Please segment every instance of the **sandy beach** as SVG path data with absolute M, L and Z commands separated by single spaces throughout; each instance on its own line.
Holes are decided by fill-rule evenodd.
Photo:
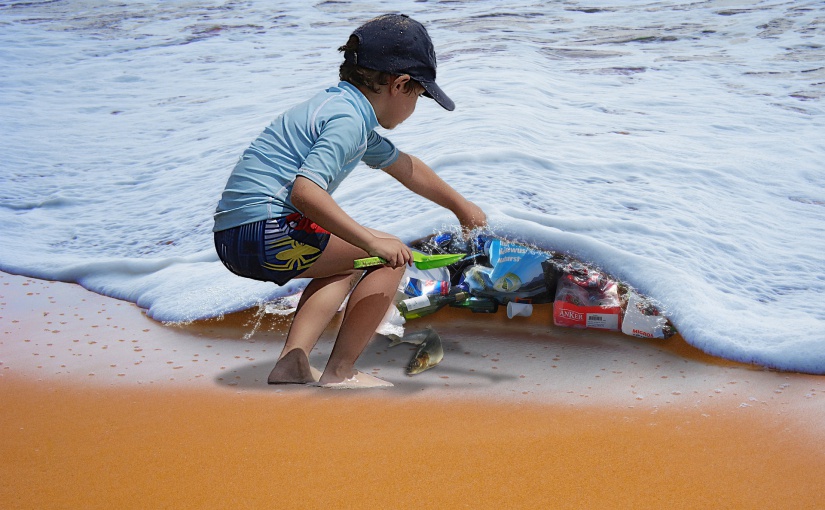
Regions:
M 290 318 L 254 310 L 188 325 L 165 325 L 149 319 L 138 306 L 91 293 L 77 285 L 44 281 L 0 273 L 0 395 L 2 399 L 0 493 L 5 508 L 212 508 L 217 506 L 295 508 L 524 508 L 821 508 L 825 503 L 819 484 L 824 465 L 825 377 L 779 372 L 708 356 L 686 344 L 678 335 L 666 340 L 647 340 L 601 331 L 553 327 L 548 308 L 536 306 L 532 317 L 508 319 L 503 311 L 491 316 L 450 309 L 408 325 L 409 331 L 429 325 L 441 333 L 446 353 L 440 366 L 411 378 L 403 373 L 413 347 L 393 346 L 377 335 L 357 365 L 396 384 L 392 389 L 354 392 L 266 385 L 266 378 L 281 347 Z M 331 348 L 336 324 L 331 324 L 310 361 L 320 368 Z

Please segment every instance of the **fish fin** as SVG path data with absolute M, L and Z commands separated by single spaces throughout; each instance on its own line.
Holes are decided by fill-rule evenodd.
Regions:
M 406 334 L 403 338 L 399 339 L 399 342 L 404 342 L 409 343 L 415 345 L 419 345 L 425 342 L 432 332 L 431 328 L 424 329 L 413 332 Z

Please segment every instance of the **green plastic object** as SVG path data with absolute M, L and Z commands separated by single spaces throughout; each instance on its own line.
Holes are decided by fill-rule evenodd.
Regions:
M 462 253 L 456 254 L 441 254 L 429 255 L 415 251 L 413 251 L 413 259 L 415 266 L 419 269 L 431 269 L 446 266 L 454 263 L 464 258 L 467 255 Z M 387 262 L 380 257 L 368 257 L 354 260 L 354 268 L 359 269 L 379 265 L 383 265 Z

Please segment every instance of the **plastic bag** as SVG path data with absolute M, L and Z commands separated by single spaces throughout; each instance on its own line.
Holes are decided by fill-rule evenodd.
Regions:
M 445 294 L 449 292 L 450 286 L 450 278 L 449 271 L 445 267 L 424 270 L 416 268 L 414 265 L 406 268 L 405 273 L 399 283 L 395 298 L 396 303 L 409 297 L 414 297 L 426 294 L 433 293 Z M 446 292 L 442 291 L 446 288 Z
M 622 332 L 628 335 L 643 338 L 654 338 L 665 339 L 675 334 L 675 330 L 666 318 L 649 299 L 639 295 L 634 290 L 628 293 L 627 304 L 622 323 Z
M 545 269 L 542 263 L 550 258 L 551 254 L 530 248 L 524 245 L 495 238 L 486 240 L 484 247 L 484 254 L 491 265 L 474 265 L 466 268 L 459 282 L 466 285 L 471 294 L 478 296 L 485 296 L 495 299 L 498 303 L 505 304 L 512 301 L 521 301 L 537 303 L 552 301 L 552 295 L 548 292 L 545 280 Z
M 500 239 L 491 239 L 484 245 L 493 269 L 489 274 L 493 290 L 504 293 L 513 293 L 525 288 L 536 287 L 536 284 L 544 285 L 544 273 L 541 263 L 549 258 L 549 253 L 531 249 L 520 244 L 504 241 Z
M 554 305 L 554 325 L 577 328 L 592 328 L 613 330 L 617 331 L 621 329 L 622 309 L 616 282 L 594 271 L 588 271 L 588 275 L 578 274 L 565 274 L 558 282 Z

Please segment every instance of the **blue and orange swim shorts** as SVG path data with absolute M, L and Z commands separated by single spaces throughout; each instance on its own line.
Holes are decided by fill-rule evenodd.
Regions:
M 222 262 L 230 271 L 240 276 L 263 281 L 271 281 L 281 286 L 304 272 L 319 258 L 329 241 L 330 233 L 299 213 L 294 213 L 284 217 L 250 223 L 214 233 L 215 247 Z

